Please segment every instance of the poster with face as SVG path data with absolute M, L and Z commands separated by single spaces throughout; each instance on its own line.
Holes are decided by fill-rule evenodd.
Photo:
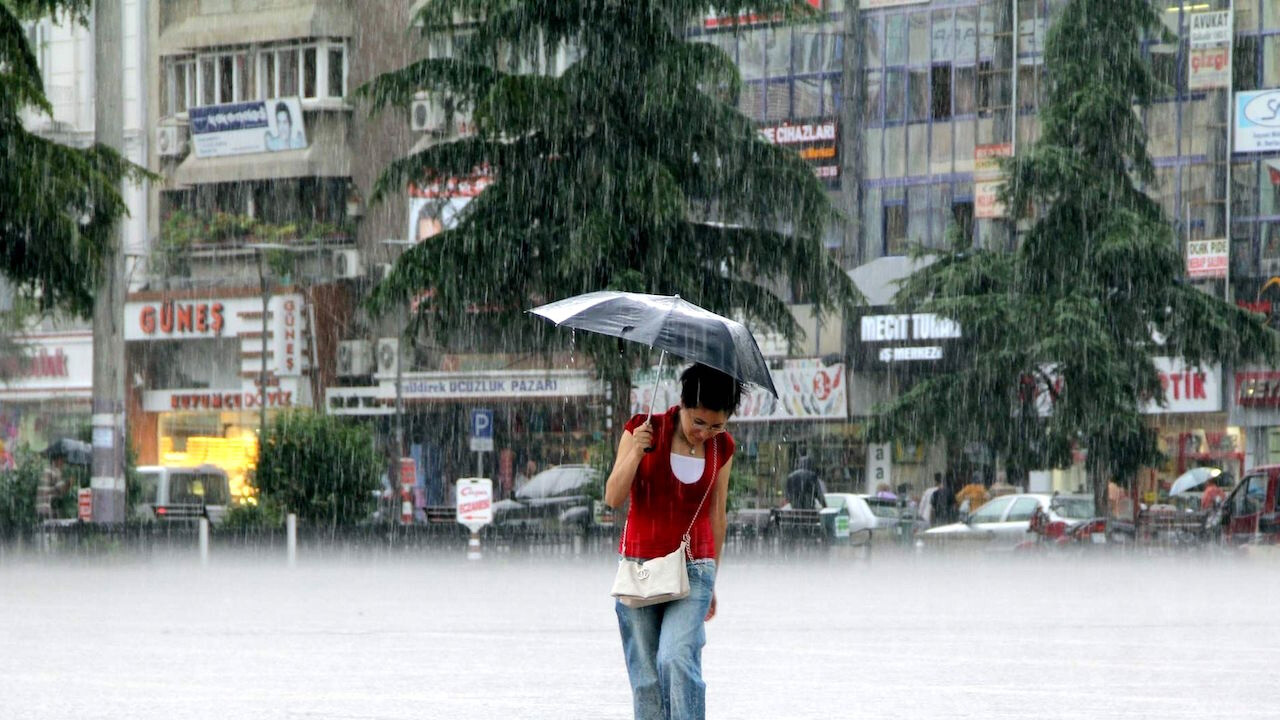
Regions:
M 407 238 L 413 242 L 420 243 L 443 232 L 457 227 L 467 207 L 492 181 L 488 174 L 479 172 L 467 177 L 453 177 L 443 181 L 423 186 L 413 185 L 409 187 L 408 219 Z

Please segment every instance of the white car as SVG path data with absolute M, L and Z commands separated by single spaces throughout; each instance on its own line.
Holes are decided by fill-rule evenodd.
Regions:
M 844 493 L 824 493 L 827 507 L 820 512 L 829 528 L 834 528 L 834 517 L 842 512 L 849 516 L 849 530 L 851 534 L 866 530 L 870 530 L 875 541 L 885 541 L 893 539 L 897 534 L 899 526 L 899 513 L 896 503 L 879 498 L 873 498 L 864 494 Z M 831 522 L 826 522 L 828 516 L 831 516 Z
M 1035 494 L 1008 495 L 995 498 L 986 503 L 962 522 L 932 528 L 919 535 L 925 546 L 979 545 L 990 550 L 1011 550 L 1027 538 L 1032 518 L 1038 507 L 1048 514 L 1050 521 L 1064 521 L 1068 524 L 1093 517 L 1093 502 L 1091 496 Z

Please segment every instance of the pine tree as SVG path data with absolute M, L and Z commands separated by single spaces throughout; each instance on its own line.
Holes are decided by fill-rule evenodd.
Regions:
M 417 16 L 424 37 L 467 35 L 450 59 L 422 59 L 373 80 L 359 91 L 375 109 L 408 107 L 417 91 L 441 93 L 475 114 L 476 134 L 433 146 L 388 166 L 375 187 L 375 199 L 406 188 L 487 167 L 496 181 L 471 203 L 459 225 L 407 251 L 372 297 L 374 309 L 386 309 L 426 290 L 431 294 L 415 316 L 441 344 L 468 337 L 481 326 L 503 337 L 507 348 L 550 348 L 566 336 L 523 314 L 530 306 L 601 288 L 677 295 L 717 312 L 743 311 L 750 321 L 797 339 L 800 333 L 779 288 L 792 288 L 798 301 L 816 303 L 829 312 L 853 304 L 857 296 L 850 279 L 823 249 L 822 232 L 835 213 L 820 182 L 794 152 L 768 144 L 735 106 L 740 80 L 732 60 L 716 46 L 689 41 L 685 30 L 711 10 L 713 3 L 681 0 L 433 0 Z M 642 358 L 615 341 L 577 336 L 575 344 L 622 394 L 630 390 L 629 372 Z M 576 58 L 562 74 L 517 74 L 500 70 L 501 59 L 563 49 Z M 790 0 L 719 0 L 713 4 L 722 15 L 749 11 L 793 19 L 808 16 L 808 5 Z
M 0 0 L 0 251 L 0 271 L 24 296 L 34 299 L 42 310 L 59 309 L 87 316 L 92 307 L 94 284 L 114 224 L 128 213 L 119 189 L 123 179 L 140 177 L 142 173 L 113 150 L 100 145 L 84 149 L 71 148 L 33 134 L 24 127 L 21 114 L 26 110 L 52 114 L 35 57 L 22 22 L 58 14 L 84 23 L 92 0 Z
M 1139 468 L 1160 461 L 1156 438 L 1140 414 L 1144 403 L 1165 398 L 1153 356 L 1181 357 L 1193 365 L 1234 362 L 1275 352 L 1278 338 L 1255 316 L 1188 285 L 1175 235 L 1159 206 L 1136 185 L 1155 182 L 1145 129 L 1136 109 L 1148 106 L 1161 89 L 1141 51 L 1140 37 L 1163 33 L 1156 9 L 1146 0 L 1072 0 L 1049 31 L 1044 58 L 1051 82 L 1040 116 L 1042 135 L 1029 152 L 1005 164 L 1010 177 L 1002 195 L 1009 210 L 1031 209 L 1035 222 L 1014 254 L 968 248 L 961 242 L 904 284 L 898 299 L 959 320 L 971 351 L 966 367 L 925 380 L 880 410 L 873 432 L 878 436 L 986 440 L 1020 469 L 1065 465 L 1072 447 L 1085 448 L 1098 513 L 1105 512 L 1108 479 L 1131 480 Z

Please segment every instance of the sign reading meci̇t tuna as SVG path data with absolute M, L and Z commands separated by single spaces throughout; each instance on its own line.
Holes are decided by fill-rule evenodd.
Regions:
M 303 115 L 299 99 L 294 97 L 231 104 L 194 107 L 189 110 L 190 133 L 197 158 L 208 158 L 302 149 L 308 147 Z

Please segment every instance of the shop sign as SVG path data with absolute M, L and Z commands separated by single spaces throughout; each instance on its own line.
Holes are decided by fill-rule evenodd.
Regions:
M 1188 78 L 1188 89 L 1193 90 L 1205 90 L 1231 87 L 1232 82 L 1231 47 L 1219 47 L 1217 48 L 1192 48 L 1188 54 L 1189 71 Z
M 49 337 L 33 336 L 15 339 L 24 349 L 24 353 L 0 359 L 0 397 L 11 399 L 15 396 L 33 392 L 40 393 L 39 397 L 68 392 L 90 392 L 92 385 L 92 336 L 87 333 Z
M 1157 370 L 1165 401 L 1163 406 L 1153 401 L 1144 403 L 1140 412 L 1147 414 L 1207 413 L 1223 411 L 1221 387 L 1222 373 L 1220 365 L 1210 365 L 1197 368 L 1188 365 L 1178 358 L 1158 357 L 1151 358 Z M 1048 417 L 1053 413 L 1054 398 L 1064 391 L 1064 379 L 1058 371 L 1056 364 L 1047 364 L 1042 366 L 1037 376 L 1024 378 L 1024 386 L 1033 393 L 1038 414 L 1042 417 Z M 1052 383 L 1052 392 L 1049 391 L 1048 383 Z
M 864 10 L 871 10 L 908 5 L 921 4 L 925 4 L 931 0 L 859 0 L 859 7 Z
M 861 318 L 859 325 L 859 340 L 865 346 L 892 342 L 892 347 L 872 348 L 875 357 L 882 363 L 941 360 L 944 355 L 943 342 L 962 338 L 962 331 L 958 322 L 930 313 L 870 315 Z
M 462 478 L 457 481 L 456 496 L 456 509 L 457 521 L 473 532 L 477 532 L 484 526 L 493 521 L 493 503 L 492 480 L 487 478 Z
M 1233 38 L 1231 10 L 1193 13 L 1190 16 L 1190 43 L 1192 48 L 1201 48 L 1226 43 L 1231 43 Z
M 158 338 L 219 337 L 226 325 L 226 307 L 220 302 L 163 301 L 158 303 L 130 303 L 126 310 L 126 314 L 130 321 L 126 324 L 126 339 L 132 340 Z
M 768 14 L 761 14 L 746 12 L 736 15 L 726 15 L 714 10 L 703 19 L 704 28 L 711 29 L 781 21 L 783 17 L 780 13 Z M 806 4 L 817 9 L 822 9 L 822 0 L 797 0 L 797 5 Z
M 142 408 L 144 412 L 205 411 L 229 411 L 258 410 L 262 405 L 264 394 L 256 389 L 223 390 L 193 389 L 191 390 L 167 390 L 145 391 L 143 395 Z M 299 400 L 293 391 L 277 389 L 265 392 L 265 400 L 268 408 L 280 408 L 293 407 Z
M 749 388 L 732 420 L 736 423 L 751 422 L 801 420 L 848 420 L 847 374 L 844 364 L 822 365 L 819 361 L 811 360 L 796 363 L 784 368 L 770 370 L 774 385 L 779 393 L 778 399 L 760 388 Z M 679 382 L 674 372 L 668 373 L 655 384 L 653 371 L 633 375 L 630 407 L 633 415 L 649 412 L 651 400 L 654 412 L 662 412 L 679 402 Z
M 580 371 L 485 371 L 469 373 L 434 372 L 405 374 L 403 380 L 402 398 L 416 400 L 443 400 L 481 398 L 506 399 L 510 400 L 600 396 L 603 392 L 601 384 L 591 373 Z
M 1223 278 L 1227 276 L 1229 258 L 1228 243 L 1227 239 L 1212 239 L 1188 241 L 1187 246 L 1186 268 L 1188 277 L 1193 279 L 1216 278 Z
M 300 376 L 302 364 L 301 320 L 300 315 L 302 304 L 300 296 L 277 296 L 272 298 L 270 302 L 273 325 L 271 344 L 273 353 L 275 373 L 281 376 Z
M 838 183 L 840 177 L 839 124 L 836 118 L 820 118 L 809 120 L 794 120 L 760 126 L 760 136 L 771 144 L 795 148 L 797 154 L 813 168 L 816 176 L 825 182 Z
M 884 484 L 892 486 L 892 462 L 891 447 L 889 443 L 867 444 L 867 465 L 866 474 L 867 482 L 866 493 L 874 493 L 879 485 Z
M 1255 372 L 1236 372 L 1235 377 L 1235 395 L 1237 406 L 1249 408 L 1280 408 L 1280 372 L 1272 371 L 1257 371 Z
M 1153 402 L 1143 406 L 1143 412 L 1149 414 L 1198 413 L 1222 411 L 1221 384 L 1221 365 L 1209 365 L 1197 368 L 1186 365 L 1182 360 L 1157 356 L 1153 360 L 1159 373 L 1160 383 L 1164 391 L 1165 407 Z
M 999 196 L 999 191 L 1005 180 L 1001 165 L 1001 158 L 1013 157 L 1013 145 L 1008 143 L 979 145 L 975 147 L 974 160 L 974 212 L 977 219 L 998 219 L 1006 216 L 1006 209 Z
M 308 147 L 304 119 L 299 98 L 291 97 L 260 101 L 194 107 L 189 109 L 189 121 L 193 147 L 197 158 L 208 158 L 303 149 Z
M 1267 151 L 1280 149 L 1280 90 L 1263 90 L 1236 93 L 1235 98 L 1236 111 L 1235 118 L 1234 152 L 1238 153 Z

